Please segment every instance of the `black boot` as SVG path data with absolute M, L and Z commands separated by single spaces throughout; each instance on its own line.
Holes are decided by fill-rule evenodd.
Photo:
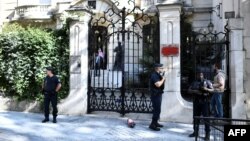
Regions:
M 206 133 L 205 137 L 205 141 L 209 141 L 210 139 L 210 133 L 208 133 L 210 132 Z
M 156 126 L 162 128 L 164 126 L 162 125 L 157 122 L 156 121 Z
M 53 123 L 57 123 L 57 121 L 56 117 L 53 117 Z
M 156 125 L 157 122 L 154 121 L 153 120 L 149 126 L 149 128 L 155 131 L 160 131 L 160 127 L 159 129 Z
M 42 123 L 45 123 L 49 121 L 48 117 L 47 119 L 46 117 L 43 121 L 42 119 Z
M 193 132 L 193 133 L 188 136 L 190 137 L 197 137 L 198 136 L 198 132 Z

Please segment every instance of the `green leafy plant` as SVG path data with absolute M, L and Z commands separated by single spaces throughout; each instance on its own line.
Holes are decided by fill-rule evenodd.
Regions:
M 41 91 L 41 85 L 45 76 L 44 69 L 47 66 L 52 66 L 59 70 L 60 78 L 63 82 L 68 81 L 68 63 L 69 58 L 68 54 L 68 40 L 65 39 L 68 38 L 68 35 L 62 31 L 63 35 L 59 34 L 55 34 L 60 31 L 48 31 L 44 29 L 32 27 L 22 27 L 17 24 L 11 24 L 4 27 L 3 31 L 0 35 L 0 89 L 8 96 L 16 96 L 19 100 L 26 99 L 34 99 L 39 100 L 41 96 L 40 89 Z M 64 87 L 65 87 L 62 91 L 64 98 L 68 91 L 68 83 L 65 83 Z M 64 67 L 58 65 L 63 63 L 66 64 Z M 61 39 L 57 37 L 62 36 Z M 60 29 L 65 31 L 66 33 L 65 29 Z M 60 40 L 62 43 L 59 44 Z
M 68 95 L 69 91 L 69 75 L 70 77 L 69 70 L 69 51 L 70 53 L 69 46 L 69 24 L 71 20 L 71 19 L 68 18 L 66 21 L 65 26 L 64 24 L 63 28 L 56 30 L 53 31 L 53 36 L 56 37 L 56 50 L 58 59 L 56 66 L 53 67 L 57 68 L 57 74 L 59 77 L 63 86 L 60 92 L 59 99 L 63 99 L 64 98 Z
M 154 68 L 152 67 L 155 62 L 156 62 L 154 57 L 156 53 L 155 54 L 154 49 L 153 47 L 144 48 L 143 52 L 144 56 L 147 56 L 145 57 L 140 59 L 140 62 L 143 66 L 143 71 L 139 74 L 140 78 L 140 82 L 142 86 L 146 87 L 150 87 L 147 85 L 149 85 L 149 81 L 151 73 L 154 71 Z

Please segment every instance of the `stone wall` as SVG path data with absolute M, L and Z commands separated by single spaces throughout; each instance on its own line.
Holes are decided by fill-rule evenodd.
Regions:
M 3 22 L 8 21 L 7 17 L 12 14 L 13 11 L 15 6 L 16 6 L 16 0 L 7 0 L 9 1 L 4 0 L 0 0 L 0 32 L 3 24 Z
M 10 111 L 14 111 L 29 112 L 33 112 L 38 113 L 42 112 L 42 104 L 41 106 L 40 102 L 36 101 L 28 101 L 30 100 L 19 101 L 13 98 L 11 98 L 0 96 L 0 111 L 8 110 Z
M 202 8 L 207 7 L 211 7 L 213 1 L 211 0 L 192 0 L 192 3 L 194 7 L 204 7 Z
M 183 6 L 185 10 L 184 11 L 186 15 L 188 15 L 187 23 L 188 22 L 192 24 L 192 27 L 194 31 L 198 31 L 202 29 L 207 29 L 207 25 L 209 24 L 211 15 L 209 11 L 211 10 L 212 6 L 212 1 L 200 0 L 191 0 L 193 1 L 186 0 L 186 1 Z
M 244 89 L 246 96 L 246 100 L 245 102 L 246 104 L 247 118 L 250 119 L 250 84 L 250 45 L 250 15 L 250 1 L 248 0 L 241 0 L 241 16 L 244 17 L 244 23 L 243 38 L 243 42 L 244 50 L 246 51 L 245 55 L 244 70 Z
M 180 55 L 176 56 L 162 56 L 161 54 L 161 63 L 165 66 L 166 66 L 168 70 L 166 75 L 167 81 L 166 79 L 164 93 L 162 99 L 162 110 L 160 118 L 163 121 L 169 121 L 182 122 L 191 123 L 192 121 L 192 103 L 187 101 L 182 98 L 180 88 Z M 160 5 L 158 6 L 160 18 L 160 29 L 164 29 L 160 31 L 160 43 L 161 47 L 167 44 L 175 44 L 180 45 L 180 12 L 181 6 L 180 2 L 175 4 L 166 4 Z M 181 116 L 181 115 L 185 115 L 186 116 Z
M 215 29 L 222 29 L 225 24 L 229 21 L 230 37 L 230 72 L 231 70 L 230 76 L 231 96 L 230 103 L 232 110 L 232 118 L 250 118 L 250 91 L 249 87 L 250 83 L 250 55 L 249 50 L 250 50 L 249 46 L 250 42 L 250 16 L 249 18 L 250 10 L 250 0 L 213 0 L 213 5 L 214 7 L 220 3 L 222 3 L 221 8 L 222 19 L 218 19 L 215 14 L 213 17 L 213 21 L 215 24 Z M 229 12 L 234 10 L 235 14 L 235 18 L 225 19 L 224 14 L 225 12 Z

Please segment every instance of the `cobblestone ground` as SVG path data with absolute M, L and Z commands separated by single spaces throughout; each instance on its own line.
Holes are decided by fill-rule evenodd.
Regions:
M 188 134 L 192 132 L 192 125 L 188 124 L 184 124 L 167 122 L 163 123 L 164 127 L 160 132 L 156 132 L 152 131 L 148 128 L 149 120 L 136 120 L 136 125 L 133 129 L 126 126 L 126 117 L 117 117 L 98 115 L 74 116 L 70 116 L 58 115 L 58 123 L 54 124 L 50 122 L 44 124 L 40 122 L 43 118 L 42 114 L 27 113 L 13 112 L 0 112 L 0 141 L 182 141 L 195 140 L 192 138 L 187 138 Z

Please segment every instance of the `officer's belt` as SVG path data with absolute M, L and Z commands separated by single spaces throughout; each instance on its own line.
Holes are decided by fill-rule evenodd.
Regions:
M 43 92 L 48 93 L 55 93 L 55 91 L 46 91 L 46 90 Z
M 209 94 L 200 94 L 202 95 L 197 95 L 193 98 L 200 101 L 201 99 L 203 101 L 208 100 Z

